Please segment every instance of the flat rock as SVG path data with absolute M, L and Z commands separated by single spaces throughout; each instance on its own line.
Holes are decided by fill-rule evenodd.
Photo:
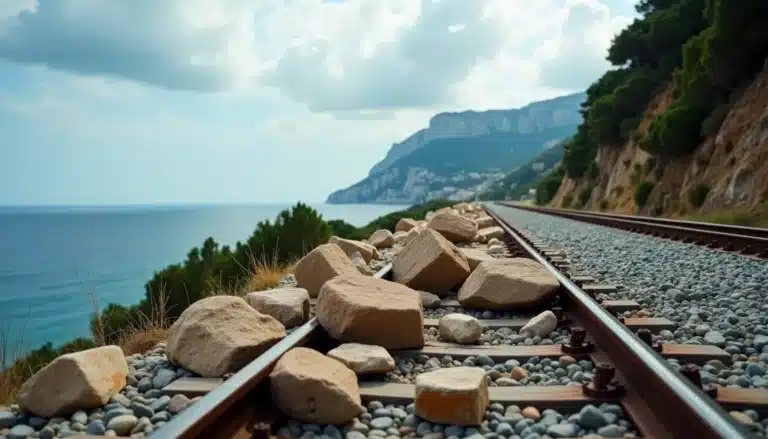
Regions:
M 438 212 L 428 223 L 428 227 L 438 232 L 450 241 L 455 243 L 462 242 L 471 242 L 477 233 L 477 226 L 473 221 L 460 215 L 450 211 Z
M 392 247 L 395 243 L 395 239 L 393 235 L 389 230 L 385 229 L 381 229 L 373 233 L 368 239 L 368 243 L 379 249 Z
M 488 261 L 493 261 L 497 260 L 484 251 L 479 249 L 471 248 L 459 248 L 459 250 L 466 258 L 469 264 L 470 270 L 474 270 L 481 262 Z
M 428 291 L 440 295 L 448 295 L 450 289 L 460 284 L 466 279 L 470 272 L 469 265 L 465 256 L 460 252 L 458 248 L 436 231 L 428 229 L 420 234 L 396 255 L 393 259 L 392 266 L 393 280 L 415 289 Z
M 480 229 L 477 233 L 482 236 L 487 240 L 492 238 L 501 239 L 504 237 L 505 233 L 503 228 L 496 226 Z
M 470 367 L 452 367 L 419 374 L 416 378 L 416 388 L 415 409 L 416 415 L 429 421 L 439 423 L 463 425 L 478 425 L 482 423 L 489 404 L 488 388 L 486 371 L 482 368 Z
M 418 291 L 421 296 L 423 308 L 428 309 L 439 308 L 441 303 L 441 298 L 437 295 L 429 292 L 423 291 Z
M 366 242 L 340 238 L 336 236 L 332 236 L 329 241 L 330 244 L 336 244 L 350 257 L 356 252 L 360 253 L 367 264 L 370 260 L 379 258 L 379 253 L 376 247 Z
M 324 244 L 315 248 L 301 259 L 297 264 L 295 270 L 295 276 L 299 287 L 303 288 L 307 290 L 311 298 L 316 298 L 323 284 L 327 281 L 341 274 L 351 274 L 358 273 L 358 270 L 344 251 L 337 244 Z
M 447 341 L 463 344 L 473 344 L 479 340 L 482 334 L 484 328 L 479 320 L 469 315 L 457 313 L 451 313 L 440 318 L 439 323 L 439 329 L 440 337 Z
M 520 334 L 527 334 L 531 337 L 539 336 L 540 337 L 545 338 L 553 331 L 557 328 L 557 317 L 552 311 L 548 310 L 535 316 L 524 326 L 519 331 Z
M 16 396 L 16 402 L 23 411 L 46 418 L 64 414 L 70 414 L 78 410 L 94 408 L 103 406 L 126 386 L 126 379 L 129 372 L 125 355 L 119 346 L 103 346 L 60 356 L 29 378 L 22 386 Z
M 485 215 L 475 218 L 475 222 L 478 228 L 479 229 L 483 229 L 494 226 L 495 222 L 492 217 Z
M 400 231 L 407 232 L 414 228 L 418 226 L 419 222 L 416 220 L 409 218 L 401 218 L 398 222 L 395 227 L 395 232 Z
M 541 302 L 551 297 L 559 287 L 558 280 L 540 264 L 530 259 L 522 258 L 509 259 L 481 262 L 465 281 L 458 293 L 458 300 L 463 307 L 474 308 L 484 308 L 496 310 L 510 310 L 523 309 Z
M 245 297 L 248 304 L 258 311 L 273 317 L 287 328 L 299 326 L 307 322 L 310 316 L 310 298 L 307 290 L 302 288 L 297 288 L 288 287 L 263 291 L 251 292 Z
M 322 424 L 345 424 L 361 413 L 361 403 L 360 392 L 355 373 L 339 361 L 308 348 L 296 347 L 284 354 L 278 361 L 270 375 L 270 386 L 273 399 L 278 408 L 287 415 L 302 422 Z
M 353 263 L 357 269 L 359 273 L 364 275 L 371 276 L 374 274 L 373 270 L 369 267 L 360 253 L 356 251 L 350 257 L 350 259 Z
M 384 373 L 391 371 L 395 369 L 395 361 L 386 349 L 380 346 L 355 343 L 344 343 L 328 352 L 327 356 L 339 361 L 357 374 Z
M 166 349 L 170 360 L 203 377 L 219 377 L 227 373 L 236 372 L 287 335 L 284 326 L 275 318 L 255 310 L 242 298 L 222 295 L 205 298 L 194 303 L 182 313 L 178 320 L 170 327 Z
M 420 295 L 407 286 L 381 279 L 354 274 L 339 276 L 327 282 L 322 288 L 316 305 L 315 312 L 318 321 L 333 338 L 347 342 L 354 342 L 382 346 L 388 349 L 400 349 L 423 346 L 423 311 Z

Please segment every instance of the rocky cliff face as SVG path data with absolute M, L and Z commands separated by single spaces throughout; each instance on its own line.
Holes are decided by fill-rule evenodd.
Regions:
M 370 170 L 369 177 L 386 169 L 399 159 L 422 147 L 431 141 L 439 139 L 481 136 L 497 133 L 517 133 L 526 134 L 553 127 L 573 125 L 580 123 L 581 117 L 577 110 L 585 98 L 584 92 L 544 101 L 532 103 L 520 109 L 502 110 L 492 110 L 480 112 L 468 111 L 457 113 L 441 113 L 430 119 L 428 128 L 420 130 L 401 142 L 393 144 L 386 157 Z

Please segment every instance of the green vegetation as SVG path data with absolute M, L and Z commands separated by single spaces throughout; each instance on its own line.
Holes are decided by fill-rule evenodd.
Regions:
M 560 143 L 542 152 L 533 159 L 523 166 L 508 174 L 501 180 L 493 184 L 490 188 L 479 195 L 480 200 L 502 200 L 507 199 L 516 200 L 527 194 L 533 188 L 539 177 L 549 171 L 561 161 L 563 154 L 563 144 Z
M 752 209 L 744 209 L 742 208 L 722 210 L 708 213 L 691 215 L 683 217 L 684 220 L 736 225 L 756 227 L 768 227 L 768 204 L 764 204 Z
M 654 187 L 654 183 L 646 180 L 637 185 L 635 190 L 634 199 L 636 204 L 639 208 L 643 208 L 646 204 L 648 198 Z
M 693 206 L 697 208 L 701 207 L 704 203 L 709 192 L 709 187 L 704 184 L 697 184 L 689 189 L 688 196 L 690 202 Z
M 591 183 L 589 183 L 580 191 L 578 199 L 579 203 L 579 207 L 582 207 L 586 205 L 589 200 L 594 189 L 594 185 Z
M 536 198 L 535 200 L 536 204 L 541 205 L 548 204 L 555 196 L 565 174 L 564 168 L 558 166 L 552 171 L 539 179 L 536 184 Z
M 375 219 L 365 226 L 358 228 L 341 220 L 334 220 L 329 222 L 332 228 L 333 235 L 348 239 L 365 240 L 369 238 L 375 231 L 382 229 L 394 231 L 396 224 L 403 218 L 410 218 L 418 220 L 424 220 L 428 211 L 435 211 L 445 207 L 453 206 L 457 202 L 448 200 L 433 200 L 425 203 L 413 206 L 405 210 L 393 212 Z
M 568 195 L 564 195 L 562 205 L 563 208 L 567 208 L 571 207 L 573 200 L 573 195 L 571 194 L 566 194 Z

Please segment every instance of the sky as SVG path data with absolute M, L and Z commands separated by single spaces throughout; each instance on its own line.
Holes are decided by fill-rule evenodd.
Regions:
M 0 205 L 79 204 L 118 204 L 323 201 L 329 193 L 360 181 L 392 145 L 422 127 L 438 112 L 520 107 L 527 103 L 584 90 L 610 66 L 604 59 L 612 37 L 634 18 L 633 0 L 0 0 Z

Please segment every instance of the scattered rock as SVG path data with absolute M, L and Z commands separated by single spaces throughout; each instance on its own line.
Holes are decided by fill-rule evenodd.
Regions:
M 295 276 L 299 287 L 306 289 L 311 297 L 315 298 L 325 282 L 339 275 L 344 274 L 358 273 L 358 270 L 344 251 L 338 245 L 332 244 L 324 244 L 315 248 L 301 259 L 296 266 L 295 271 Z
M 463 344 L 475 344 L 480 338 L 484 329 L 480 321 L 475 318 L 468 315 L 456 313 L 451 313 L 439 319 L 439 329 L 440 337 L 447 341 Z
M 401 218 L 398 222 L 395 227 L 395 232 L 400 231 L 407 232 L 414 228 L 418 226 L 419 222 L 415 220 L 408 218 Z
M 437 213 L 428 223 L 428 227 L 438 232 L 447 239 L 452 242 L 471 242 L 477 232 L 477 225 L 471 220 L 455 213 L 447 211 Z
M 396 231 L 393 235 L 394 241 L 398 244 L 404 245 L 406 243 L 405 241 L 406 235 L 407 237 L 409 233 L 404 231 Z
M 423 308 L 427 309 L 440 308 L 441 298 L 438 296 L 429 292 L 423 291 L 418 291 L 421 296 Z
M 478 229 L 483 229 L 491 227 L 495 225 L 495 222 L 492 217 L 485 215 L 479 217 L 475 219 L 475 223 L 477 224 Z
M 503 242 L 500 240 L 496 238 L 493 238 L 489 239 L 487 244 L 490 246 L 498 245 L 502 245 L 503 247 Z
M 497 260 L 484 251 L 478 249 L 472 248 L 459 248 L 460 252 L 465 256 L 468 262 L 470 270 L 474 270 L 481 262 L 488 261 L 493 261 Z
M 107 424 L 107 429 L 115 431 L 118 435 L 125 436 L 131 433 L 131 430 L 136 426 L 138 422 L 138 418 L 133 415 L 126 414 L 117 416 L 109 420 Z
M 502 228 L 497 226 L 480 229 L 477 233 L 483 237 L 487 240 L 492 238 L 501 239 L 504 237 L 505 233 Z
M 169 330 L 167 346 L 168 357 L 173 362 L 204 377 L 219 377 L 229 372 L 234 373 L 286 336 L 285 328 L 281 323 L 271 316 L 256 311 L 242 298 L 222 295 L 209 297 L 199 300 L 186 309 Z
M 559 287 L 558 280 L 540 264 L 532 260 L 524 258 L 514 258 L 509 259 L 481 262 L 465 281 L 458 294 L 458 300 L 463 307 L 474 308 L 483 308 L 499 310 L 513 310 L 525 308 L 548 299 Z
M 302 325 L 309 320 L 310 314 L 310 298 L 307 290 L 302 288 L 293 288 L 289 287 L 275 289 L 264 291 L 251 292 L 245 297 L 248 304 L 261 313 L 266 314 L 275 318 L 286 327 L 289 328 Z
M 25 439 L 29 437 L 35 433 L 35 429 L 25 424 L 20 424 L 13 427 L 8 431 L 7 435 L 8 439 Z
M 72 413 L 80 409 L 87 409 L 103 406 L 116 394 L 126 386 L 126 379 L 129 372 L 127 361 L 121 348 L 117 346 L 104 346 L 62 355 L 36 373 L 25 382 L 16 396 L 16 402 L 23 411 L 42 417 L 48 417 Z
M 395 243 L 395 239 L 393 235 L 389 230 L 385 229 L 381 229 L 373 233 L 368 240 L 368 243 L 379 249 L 392 247 Z
M 380 373 L 385 373 L 395 369 L 395 361 L 386 349 L 380 346 L 355 343 L 345 343 L 328 352 L 327 356 L 334 359 L 338 360 L 357 374 Z
M 361 411 L 361 402 L 359 389 L 355 373 L 340 362 L 311 349 L 298 347 L 290 350 L 281 357 L 270 375 L 271 392 L 276 405 L 287 415 L 300 421 L 324 424 L 344 424 L 356 417 Z
M 318 321 L 331 336 L 339 340 L 377 345 L 390 349 L 398 349 L 420 347 L 424 345 L 423 324 L 423 311 L 420 294 L 404 285 L 381 279 L 354 274 L 339 276 L 327 282 L 323 287 L 319 295 L 315 311 Z
M 356 252 L 360 253 L 367 264 L 370 260 L 379 258 L 379 253 L 376 247 L 366 242 L 362 241 L 352 240 L 340 238 L 336 236 L 332 236 L 329 241 L 329 244 L 336 244 L 350 257 Z
M 557 318 L 553 312 L 549 310 L 547 310 L 535 316 L 524 326 L 520 330 L 520 334 L 526 334 L 532 337 L 538 336 L 543 338 L 548 336 L 553 331 L 557 328 Z
M 429 229 L 420 234 L 393 258 L 393 280 L 415 289 L 428 291 L 440 295 L 447 295 L 449 290 L 466 279 L 470 272 L 469 265 L 466 258 L 455 246 L 436 231 Z
M 375 273 L 373 271 L 366 262 L 360 253 L 356 251 L 350 257 L 350 259 L 356 267 L 359 273 L 367 276 L 371 276 Z
M 539 421 L 541 419 L 541 415 L 538 409 L 534 407 L 530 406 L 529 407 L 525 407 L 521 412 L 524 418 L 531 419 L 535 421 Z
M 480 425 L 483 421 L 485 412 L 489 405 L 487 377 L 485 370 L 481 368 L 469 367 L 453 367 L 420 374 L 416 379 L 415 413 L 422 418 L 434 422 L 462 425 Z

